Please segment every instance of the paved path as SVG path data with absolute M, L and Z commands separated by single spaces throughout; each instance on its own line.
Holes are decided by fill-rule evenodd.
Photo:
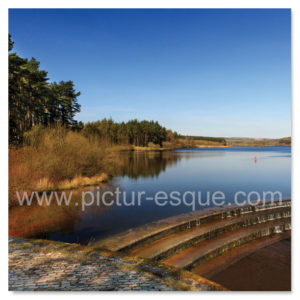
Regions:
M 172 280 L 166 281 L 166 270 L 143 265 L 144 268 L 135 263 L 118 258 L 107 257 L 78 245 L 74 245 L 37 240 L 27 240 L 14 238 L 10 238 L 9 243 L 9 290 L 13 291 L 36 290 L 56 290 L 93 291 L 114 291 L 118 290 L 127 291 L 166 291 L 187 289 L 172 285 Z M 192 279 L 188 281 L 191 290 L 215 290 L 220 288 L 206 282 L 202 284 Z M 144 271 L 148 267 L 151 272 Z

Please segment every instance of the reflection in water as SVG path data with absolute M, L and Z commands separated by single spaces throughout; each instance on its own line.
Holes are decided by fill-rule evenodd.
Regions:
M 59 206 L 56 203 L 49 206 L 43 205 L 44 206 L 36 205 L 15 207 L 9 210 L 9 236 L 23 237 L 27 237 L 48 238 L 51 233 L 56 232 L 60 232 L 63 234 L 68 234 L 74 231 L 76 222 L 80 222 L 79 208 L 71 204 L 70 206 L 66 207 L 65 205 Z M 79 197 L 79 191 L 74 192 L 74 198 Z
M 117 233 L 156 220 L 191 211 L 191 207 L 182 204 L 176 207 L 168 205 L 159 208 L 154 202 L 143 199 L 142 206 L 134 206 L 126 207 L 118 205 L 113 196 L 113 206 L 107 206 L 102 203 L 87 207 L 85 211 L 81 211 L 81 196 L 83 191 L 99 192 L 114 191 L 118 188 L 127 194 L 138 191 L 145 191 L 149 197 L 160 191 L 170 192 L 178 191 L 182 194 L 187 191 L 201 191 L 204 196 L 206 192 L 223 191 L 228 199 L 232 199 L 235 192 L 241 190 L 247 192 L 254 191 L 281 191 L 284 197 L 290 197 L 290 187 L 291 181 L 290 168 L 290 147 L 248 147 L 238 148 L 184 150 L 169 152 L 126 152 L 120 153 L 120 161 L 121 169 L 118 175 L 108 184 L 98 187 L 93 187 L 72 191 L 73 195 L 71 205 L 67 207 L 54 204 L 48 207 L 44 206 L 19 207 L 11 209 L 9 213 L 9 236 L 39 237 L 68 242 L 87 243 L 91 240 Z M 121 195 L 120 202 L 125 201 Z M 198 205 L 195 209 L 202 209 Z
M 83 192 L 91 191 L 95 192 L 98 191 L 97 187 L 89 187 L 72 191 L 72 200 L 69 206 L 64 205 L 58 206 L 56 202 L 52 202 L 48 207 L 46 204 L 42 206 L 38 205 L 15 207 L 9 210 L 9 236 L 23 237 L 48 238 L 55 238 L 55 236 L 72 236 L 78 229 L 78 225 L 86 219 L 90 222 L 94 218 L 98 220 L 103 213 L 112 209 L 112 206 L 107 206 L 102 203 L 99 205 L 93 205 L 86 208 L 84 214 L 81 210 L 81 198 Z M 172 152 L 120 152 L 120 160 L 122 167 L 119 175 L 123 177 L 127 176 L 134 179 L 150 177 L 151 178 L 156 177 L 169 166 L 181 158 Z M 102 194 L 108 190 L 115 191 L 116 187 L 113 181 L 108 184 L 101 184 L 99 189 L 100 199 Z M 78 234 L 75 238 L 77 242 L 87 241 L 90 237 L 91 226 L 90 225 L 82 231 L 83 235 L 78 241 Z M 71 191 L 66 191 L 67 197 Z M 60 198 L 61 193 L 58 193 Z
M 165 171 L 167 166 L 171 166 L 181 159 L 182 157 L 173 152 L 165 152 L 157 151 L 153 152 L 143 151 L 133 151 L 129 152 L 120 152 L 120 159 L 122 163 L 122 170 L 119 175 L 123 177 L 126 176 L 133 179 L 137 179 L 141 177 L 158 177 L 161 172 Z

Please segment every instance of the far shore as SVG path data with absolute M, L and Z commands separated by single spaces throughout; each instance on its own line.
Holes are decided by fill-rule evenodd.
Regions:
M 51 180 L 51 176 L 47 174 L 39 178 L 35 178 L 30 181 L 30 185 L 26 186 L 21 186 L 20 190 L 31 194 L 33 190 L 39 193 L 55 191 L 74 190 L 90 186 L 106 185 L 117 173 L 117 171 L 108 167 L 110 166 L 105 166 L 99 173 L 99 169 L 94 173 L 82 175 L 78 172 L 77 174 L 75 173 L 67 179 L 55 181 Z M 234 147 L 264 147 L 283 146 L 290 147 L 290 145 L 212 145 L 214 144 L 206 145 L 198 145 L 200 144 L 183 147 L 170 148 L 168 147 L 161 147 L 158 145 L 147 147 L 127 145 L 123 146 L 121 145 L 113 147 L 107 148 L 103 159 L 109 157 L 110 160 L 117 161 L 121 152 L 131 151 L 138 152 L 170 152 L 178 150 L 193 149 L 231 148 Z M 10 207 L 16 206 L 17 201 L 14 197 L 10 202 Z
M 278 147 L 276 146 L 285 147 L 291 147 L 291 145 L 196 145 L 191 147 L 173 148 L 167 148 L 159 147 L 155 148 L 149 147 L 135 146 L 130 150 L 137 151 L 171 151 L 178 150 L 183 149 L 181 150 L 188 149 L 207 148 L 223 148 L 242 147 Z

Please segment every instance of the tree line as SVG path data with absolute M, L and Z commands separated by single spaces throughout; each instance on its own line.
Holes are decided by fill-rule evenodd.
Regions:
M 213 137 L 197 136 L 188 136 L 192 139 L 198 141 L 196 140 L 203 141 L 208 141 L 222 143 L 225 145 L 226 145 L 226 140 L 225 138 L 217 137 Z M 179 136 L 183 138 L 187 136 Z
M 50 82 L 46 71 L 40 69 L 40 63 L 34 58 L 29 59 L 25 58 L 21 58 L 18 54 L 12 51 L 14 43 L 9 34 L 9 140 L 10 144 L 22 144 L 24 138 L 24 134 L 29 131 L 35 126 L 50 127 L 58 124 L 73 130 L 81 131 L 87 138 L 96 137 L 113 144 L 129 144 L 137 146 L 146 146 L 150 143 L 159 145 L 173 134 L 169 132 L 157 122 L 151 121 L 143 121 L 133 120 L 126 122 L 117 123 L 110 119 L 84 124 L 75 120 L 74 117 L 79 112 L 81 107 L 77 100 L 81 93 L 75 90 L 74 83 L 70 81 Z
M 80 105 L 77 98 L 81 94 L 75 90 L 73 81 L 49 82 L 46 71 L 40 69 L 40 63 L 34 58 L 29 59 L 20 57 L 17 53 L 12 52 L 14 43 L 9 34 L 9 127 L 9 140 L 10 144 L 22 144 L 24 133 L 29 130 L 34 126 L 38 125 L 45 126 L 51 126 L 58 123 L 66 127 L 74 129 L 80 128 L 82 124 L 78 124 L 74 117 L 76 113 L 80 112 Z
M 127 122 L 115 122 L 111 119 L 103 119 L 103 120 L 94 122 L 90 122 L 85 124 L 83 129 L 83 133 L 86 137 L 91 138 L 97 137 L 111 144 L 129 144 L 137 146 L 147 146 L 151 143 L 161 146 L 163 142 L 167 140 L 169 135 L 165 127 L 161 126 L 158 122 L 145 120 L 141 121 L 136 120 L 131 120 Z
M 79 92 L 75 90 L 74 83 L 71 81 L 50 82 L 46 71 L 40 69 L 40 63 L 34 58 L 29 59 L 20 57 L 13 49 L 14 43 L 9 35 L 8 41 L 9 59 L 9 143 L 13 145 L 22 145 L 27 133 L 34 127 L 47 127 L 62 126 L 69 129 L 79 131 L 86 137 L 90 139 L 95 138 L 105 141 L 110 144 L 128 144 L 136 146 L 149 146 L 149 144 L 163 146 L 163 142 L 166 148 L 190 146 L 194 145 L 192 142 L 196 140 L 202 140 L 218 142 L 226 144 L 225 139 L 219 138 L 188 136 L 183 136 L 165 128 L 155 121 L 139 121 L 135 119 L 127 122 L 115 122 L 111 119 L 104 119 L 100 121 L 86 123 L 78 122 L 74 119 L 75 115 L 80 112 L 81 106 L 78 102 Z M 177 144 L 180 141 L 185 141 L 182 145 Z

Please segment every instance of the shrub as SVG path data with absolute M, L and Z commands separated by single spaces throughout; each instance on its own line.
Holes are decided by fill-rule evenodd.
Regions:
M 174 141 L 173 143 L 169 142 L 163 142 L 162 145 L 163 148 L 166 149 L 174 149 L 175 145 Z
M 148 145 L 149 148 L 154 149 L 159 149 L 160 147 L 160 145 L 156 144 L 152 143 L 154 142 L 149 142 Z
M 36 126 L 26 134 L 25 145 L 19 148 L 11 148 L 9 152 L 9 181 L 10 205 L 16 203 L 16 191 L 50 190 L 64 185 L 68 182 L 73 186 L 75 182 L 79 185 L 81 181 L 84 184 L 90 181 L 85 178 L 101 175 L 104 179 L 103 173 L 110 175 L 116 174 L 122 168 L 122 163 L 118 158 L 119 154 L 117 150 L 113 151 L 98 140 L 91 141 L 80 133 L 71 131 L 59 126 L 54 128 L 44 128 Z M 96 182 L 95 177 L 90 179 Z

